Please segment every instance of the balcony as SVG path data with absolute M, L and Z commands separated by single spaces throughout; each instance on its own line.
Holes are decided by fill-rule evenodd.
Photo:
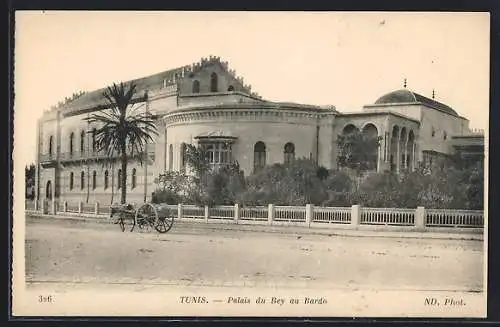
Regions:
M 60 158 L 61 162 L 80 161 L 95 160 L 119 159 L 119 154 L 115 153 L 109 156 L 107 152 L 103 151 L 91 151 L 89 152 L 85 152 L 61 153 Z M 148 148 L 148 153 L 150 157 L 154 157 L 155 148 Z M 127 151 L 129 157 L 133 157 L 137 157 L 141 154 L 136 153 L 132 156 L 131 155 L 130 151 Z
M 50 168 L 55 167 L 56 163 L 56 154 L 52 153 L 50 153 L 45 154 L 40 154 L 39 159 L 39 163 L 45 168 Z
M 83 160 L 86 158 L 86 154 L 85 153 L 75 152 L 63 152 L 65 153 L 60 153 L 60 160 L 61 162 L 74 161 Z
M 40 161 L 41 163 L 46 162 L 55 161 L 56 159 L 56 155 L 53 153 L 49 154 L 41 154 L 40 157 Z
M 84 162 L 90 160 L 98 161 L 102 160 L 113 159 L 119 159 L 119 155 L 115 153 L 111 157 L 104 151 L 89 151 L 87 152 L 63 152 L 59 154 L 59 160 L 61 163 L 80 162 Z M 50 154 L 40 154 L 39 161 L 41 165 L 45 168 L 54 167 L 57 165 L 57 157 L 55 153 Z M 148 144 L 148 148 L 147 151 L 149 159 L 154 161 L 155 151 L 155 144 Z M 129 150 L 127 156 L 136 158 L 143 154 L 134 153 L 133 157 Z

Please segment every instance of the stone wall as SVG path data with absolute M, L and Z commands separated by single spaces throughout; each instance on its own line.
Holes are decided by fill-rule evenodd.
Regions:
M 421 150 L 431 150 L 447 154 L 451 154 L 453 152 L 452 143 L 452 135 L 462 135 L 468 131 L 468 120 L 460 117 L 457 117 L 429 108 L 422 106 L 422 119 L 421 123 L 419 143 Z M 432 132 L 434 129 L 434 136 Z
M 61 192 L 60 199 L 63 201 L 79 201 L 86 202 L 88 191 L 89 197 L 89 202 L 109 203 L 114 202 L 119 202 L 121 191 L 118 187 L 118 172 L 121 167 L 120 161 L 116 161 L 115 163 L 104 166 L 100 163 L 92 163 L 88 165 L 68 165 L 61 169 Z M 127 168 L 127 201 L 134 202 L 142 202 L 144 198 L 144 186 L 145 166 L 134 160 L 129 162 Z M 152 164 L 148 165 L 147 192 L 147 198 L 151 199 L 151 194 L 154 190 L 154 179 L 157 173 Z M 136 171 L 136 183 L 134 189 L 132 186 L 132 172 L 134 168 Z M 108 187 L 105 189 L 105 172 L 108 171 Z M 73 172 L 73 189 L 70 188 L 70 173 Z M 81 187 L 81 173 L 84 172 L 84 188 Z M 95 170 L 96 176 L 96 183 L 94 188 L 93 179 L 93 174 Z
M 316 119 L 303 119 L 302 121 L 291 119 L 274 120 L 270 118 L 266 119 L 252 120 L 243 116 L 238 119 L 229 119 L 221 118 L 209 121 L 205 120 L 192 121 L 167 125 L 167 147 L 173 144 L 173 166 L 175 171 L 180 168 L 181 143 L 196 144 L 196 136 L 220 130 L 225 135 L 237 137 L 232 149 L 233 158 L 238 161 L 242 170 L 248 175 L 253 172 L 253 156 L 255 143 L 261 141 L 265 143 L 267 156 L 266 164 L 283 163 L 284 157 L 284 147 L 287 142 L 292 142 L 295 146 L 295 158 L 313 156 L 316 143 Z M 167 156 L 167 161 L 171 160 Z
M 230 85 L 236 91 L 244 91 L 244 87 L 241 82 L 236 77 L 229 73 L 218 63 L 212 63 L 214 64 L 207 65 L 202 69 L 196 70 L 191 73 L 189 73 L 179 82 L 179 91 L 181 95 L 192 94 L 193 88 L 193 83 L 196 79 L 199 83 L 199 93 L 210 93 L 211 91 L 210 85 L 211 81 L 211 74 L 213 73 L 217 74 L 217 81 L 218 83 L 217 92 L 224 92 L 228 91 Z

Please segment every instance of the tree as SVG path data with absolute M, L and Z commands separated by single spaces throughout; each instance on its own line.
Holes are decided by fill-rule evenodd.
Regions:
M 193 186 L 194 183 L 191 176 L 186 175 L 185 172 L 180 172 L 168 171 L 159 175 L 160 176 L 156 179 L 157 189 L 153 192 L 152 203 L 168 203 L 170 204 L 181 203 L 185 201 L 190 202 L 190 196 L 193 192 L 194 187 Z
M 128 87 L 121 83 L 118 85 L 113 82 L 113 85 L 107 88 L 103 95 L 110 111 L 103 110 L 99 113 L 93 114 L 87 118 L 90 124 L 95 123 L 103 126 L 96 129 L 95 138 L 98 151 L 105 151 L 110 159 L 117 153 L 121 163 L 121 203 L 126 204 L 126 189 L 127 167 L 129 156 L 139 155 L 139 160 L 142 166 L 142 156 L 145 146 L 148 141 L 153 141 L 153 136 L 158 135 L 154 121 L 154 117 L 148 112 L 136 112 L 137 108 L 133 108 L 134 95 L 136 94 L 136 85 L 132 82 Z M 143 97 L 147 101 L 147 94 Z
M 29 164 L 31 165 L 25 167 L 25 192 L 26 198 L 31 200 L 34 199 L 35 173 L 35 165 L 33 164 Z
M 484 210 L 484 167 L 482 162 L 479 163 L 469 169 L 465 173 L 467 177 L 467 187 L 466 192 L 467 204 L 467 208 L 475 210 Z
M 314 161 L 302 158 L 294 160 L 287 164 L 276 164 L 265 167 L 247 178 L 247 189 L 242 198 L 244 203 L 250 205 L 263 205 L 271 203 L 279 205 L 304 205 L 309 203 L 316 204 L 322 203 L 326 197 L 326 194 L 321 180 L 318 176 L 323 177 L 322 174 L 323 169 L 319 169 Z
M 351 178 L 347 172 L 343 170 L 329 172 L 328 176 L 323 182 L 324 187 L 327 195 L 327 199 L 321 205 L 328 206 L 347 206 L 352 205 L 351 201 L 353 189 L 354 184 Z
M 401 182 L 400 177 L 389 172 L 373 174 L 364 179 L 356 191 L 354 198 L 358 204 L 370 207 L 395 207 L 399 206 L 400 198 L 401 198 L 400 193 L 404 187 Z
M 191 144 L 186 144 L 185 160 L 187 164 L 192 170 L 197 178 L 202 179 L 205 174 L 210 171 L 210 164 L 208 158 L 208 153 L 201 147 L 197 147 Z
M 221 167 L 218 171 L 209 173 L 207 180 L 207 186 L 205 194 L 206 197 L 205 204 L 212 205 L 216 204 L 231 205 L 239 201 L 239 195 L 243 193 L 245 189 L 244 173 L 240 169 L 239 164 L 234 163 L 227 166 Z
M 354 170 L 359 174 L 368 170 L 373 170 L 377 168 L 378 149 L 381 141 L 381 137 L 368 135 L 356 130 L 351 133 L 343 135 L 338 135 L 337 144 L 339 148 L 339 152 L 338 161 L 339 167 L 346 167 Z
M 209 153 L 202 147 L 197 147 L 191 144 L 186 144 L 185 160 L 193 176 L 191 180 L 195 186 L 189 194 L 189 200 L 193 203 L 200 205 L 227 204 L 234 204 L 237 200 L 238 196 L 243 192 L 244 186 L 244 175 L 236 161 L 220 167 L 215 171 L 212 170 L 209 159 Z

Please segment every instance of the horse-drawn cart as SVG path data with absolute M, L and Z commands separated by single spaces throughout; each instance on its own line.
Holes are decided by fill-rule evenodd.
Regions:
M 111 207 L 110 218 L 116 218 L 115 223 L 119 224 L 122 231 L 125 231 L 125 225 L 127 221 L 132 223 L 131 233 L 133 231 L 136 225 L 142 230 L 154 229 L 160 233 L 167 233 L 172 227 L 174 218 L 170 210 L 166 204 L 161 204 L 145 203 L 138 206 L 131 204 L 113 204 Z

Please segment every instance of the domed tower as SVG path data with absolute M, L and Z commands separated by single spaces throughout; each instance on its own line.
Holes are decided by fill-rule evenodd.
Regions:
M 462 135 L 469 130 L 469 121 L 465 118 L 461 116 L 451 107 L 443 103 L 417 93 L 405 88 L 405 89 L 396 90 L 383 95 L 376 100 L 374 104 L 364 106 L 364 112 L 389 112 L 418 121 L 419 123 L 418 131 L 415 131 L 417 151 L 416 156 L 416 160 L 422 162 L 435 162 L 445 158 L 454 151 L 451 142 L 451 135 Z M 393 131 L 393 135 L 400 135 Z

